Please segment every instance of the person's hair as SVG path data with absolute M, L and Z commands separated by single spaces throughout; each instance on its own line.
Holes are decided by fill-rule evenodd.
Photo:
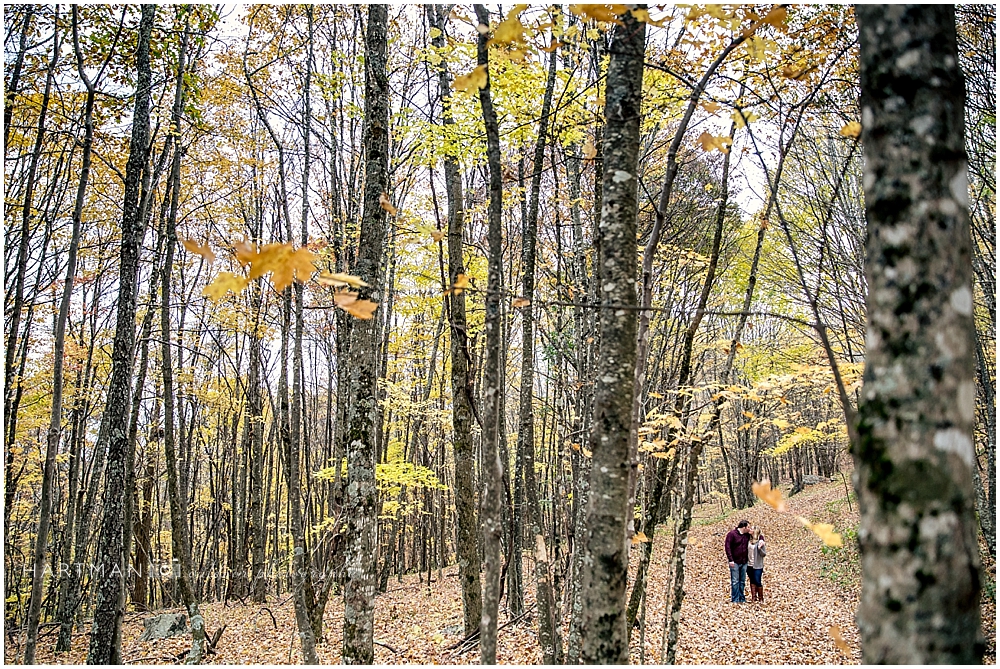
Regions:
M 749 526 L 749 521 L 744 519 L 745 520 L 740 520 L 737 526 L 739 528 L 745 527 Z

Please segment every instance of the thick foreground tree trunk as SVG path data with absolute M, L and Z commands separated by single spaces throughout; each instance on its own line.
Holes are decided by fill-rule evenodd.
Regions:
M 582 661 L 586 663 L 628 663 L 628 637 L 625 622 L 625 599 L 628 553 L 625 527 L 633 512 L 628 507 L 629 447 L 637 333 L 636 291 L 637 165 L 640 135 L 640 115 L 646 24 L 635 20 L 629 12 L 615 28 L 608 70 L 604 143 L 603 204 L 598 232 L 600 250 L 598 266 L 601 301 L 599 359 L 597 364 L 593 427 L 590 438 L 592 458 L 582 582 Z
M 864 582 L 858 614 L 864 663 L 981 663 L 984 647 L 980 625 L 980 571 L 972 489 L 975 362 L 966 155 L 963 143 L 964 88 L 956 46 L 954 8 L 946 5 L 857 6 L 860 35 L 861 101 L 865 166 L 864 185 L 868 226 L 865 275 L 868 283 L 866 368 L 858 415 L 855 480 L 861 508 L 860 544 Z

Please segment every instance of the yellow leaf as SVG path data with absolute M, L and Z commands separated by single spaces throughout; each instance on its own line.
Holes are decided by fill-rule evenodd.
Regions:
M 545 47 L 540 47 L 541 50 L 547 53 L 551 53 L 555 51 L 561 46 L 563 45 L 562 43 L 553 38 L 551 41 L 549 46 Z
M 485 65 L 480 65 L 468 74 L 456 76 L 452 84 L 453 89 L 461 91 L 467 91 L 471 88 L 476 90 L 484 88 L 487 84 L 487 73 Z
M 729 148 L 732 144 L 732 138 L 725 136 L 714 136 L 707 132 L 703 132 L 696 140 L 702 147 L 704 151 L 709 152 L 716 149 L 724 153 L 729 153 Z
M 207 260 L 210 264 L 213 263 L 216 257 L 214 253 L 207 242 L 203 245 L 199 245 L 196 241 L 189 239 L 181 240 L 184 247 L 190 252 L 198 255 Z
M 648 542 L 651 540 L 642 532 L 638 532 L 632 537 L 631 541 L 632 545 L 636 545 L 640 543 Z
M 850 655 L 851 651 L 850 647 L 847 643 L 842 634 L 841 628 L 837 624 L 829 627 L 829 633 L 835 644 L 845 655 Z
M 441 35 L 442 31 L 435 27 L 431 27 L 428 33 L 429 39 L 433 39 Z
M 580 17 L 585 20 L 592 20 L 601 22 L 620 23 L 616 17 L 623 14 L 629 10 L 625 4 L 612 4 L 608 5 L 590 4 L 571 4 L 569 8 L 572 14 Z
M 833 547 L 841 547 L 843 544 L 842 539 L 840 534 L 834 531 L 834 525 L 825 523 L 814 523 L 809 528 L 822 540 L 825 545 Z
M 359 300 L 357 293 L 343 291 L 334 294 L 334 304 L 358 319 L 367 320 L 372 318 L 377 308 L 378 304 L 367 300 Z
M 710 113 L 714 113 L 718 111 L 721 107 L 721 105 L 713 101 L 709 101 L 701 103 L 701 105 L 706 111 Z
M 531 300 L 521 297 L 516 297 L 512 302 L 512 308 L 520 308 L 528 306 L 531 304 Z
M 786 508 L 785 502 L 779 489 L 772 489 L 769 480 L 765 479 L 762 482 L 753 482 L 752 487 L 754 495 L 779 512 L 784 512 Z
M 663 27 L 666 23 L 666 18 L 658 21 L 651 18 L 648 11 L 644 9 L 632 9 L 631 12 L 633 16 L 637 21 L 644 22 L 657 27 Z
M 464 274 L 458 274 L 455 281 L 452 286 L 452 290 L 456 296 L 461 294 L 463 290 L 469 286 L 469 277 Z
M 434 242 L 440 242 L 444 238 L 445 234 L 443 231 L 435 230 L 430 233 Z
M 527 5 L 517 5 L 509 12 L 504 20 L 499 23 L 493 33 L 493 37 L 490 43 L 502 46 L 514 43 L 520 43 L 524 41 L 524 28 L 517 15 L 522 11 L 527 8 Z
M 230 272 L 221 272 L 212 283 L 205 287 L 203 291 L 204 295 L 217 302 L 230 290 L 237 294 L 243 290 L 248 285 L 249 281 L 247 278 L 237 276 Z
M 742 414 L 745 417 L 751 420 L 755 418 L 755 415 L 751 412 L 747 411 L 743 411 Z
M 738 110 L 733 112 L 732 116 L 737 128 L 741 128 L 745 127 L 747 123 L 751 123 L 759 119 L 758 115 L 752 112 L 745 111 L 741 114 Z
M 772 419 L 772 424 L 780 429 L 787 429 L 790 425 L 788 421 L 783 419 Z
M 359 277 L 353 275 L 342 273 L 337 273 L 323 272 L 317 276 L 316 280 L 319 284 L 339 287 L 348 286 L 356 288 L 365 287 L 369 285 Z
M 388 196 L 385 192 L 379 195 L 379 203 L 382 209 L 383 209 L 391 216 L 397 216 L 397 209 L 392 205 Z
M 761 21 L 762 24 L 768 24 L 781 31 L 785 31 L 785 23 L 787 16 L 787 9 L 783 6 L 779 5 L 771 9 L 764 17 Z
M 288 251 L 281 258 L 268 265 L 272 272 L 271 281 L 278 293 L 283 290 L 295 280 L 301 283 L 308 279 L 316 269 L 314 262 L 316 257 L 311 251 L 304 247 L 294 250 L 288 244 Z
M 597 155 L 597 151 L 591 139 L 588 138 L 583 147 L 583 158 L 586 160 L 590 160 L 594 159 Z
M 862 128 L 861 124 L 855 120 L 847 124 L 840 129 L 839 134 L 845 137 L 856 138 L 860 136 Z

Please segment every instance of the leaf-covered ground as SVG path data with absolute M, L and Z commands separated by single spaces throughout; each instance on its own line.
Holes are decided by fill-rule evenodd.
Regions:
M 696 507 L 687 571 L 678 662 L 688 664 L 855 664 L 860 662 L 859 636 L 853 619 L 860 585 L 855 553 L 849 549 L 823 551 L 821 541 L 795 519 L 796 514 L 814 521 L 834 523 L 841 532 L 857 523 L 857 507 L 848 508 L 842 481 L 811 486 L 788 501 L 788 513 L 781 514 L 762 504 L 748 510 L 718 515 L 718 506 L 707 504 Z M 376 609 L 375 663 L 472 663 L 478 661 L 478 646 L 457 647 L 461 639 L 461 603 L 456 567 L 451 566 L 429 587 L 414 575 L 390 583 L 389 592 L 379 597 Z M 216 653 L 207 661 L 220 664 L 286 664 L 300 661 L 292 603 L 287 597 L 266 607 L 214 604 L 202 606 L 209 633 L 227 624 Z M 743 516 L 763 529 L 769 544 L 764 576 L 765 603 L 735 605 L 729 602 L 728 568 L 722 545 L 726 533 Z M 667 588 L 666 559 L 671 538 L 659 532 L 654 553 L 645 619 L 644 658 L 640 653 L 640 629 L 634 630 L 632 662 L 659 663 Z M 138 641 L 145 615 L 129 614 L 124 627 L 123 659 L 126 663 L 173 664 L 190 643 L 186 637 L 147 642 Z M 542 661 L 535 635 L 535 621 L 530 615 L 500 629 L 497 656 L 500 663 L 530 664 Z M 332 597 L 326 611 L 326 642 L 318 648 L 322 663 L 340 663 L 342 601 Z M 86 659 L 86 630 L 74 638 L 74 651 L 54 656 L 55 631 L 47 628 L 37 656 L 42 663 L 81 663 Z M 988 663 L 995 662 L 995 598 L 987 591 L 983 613 L 988 642 Z M 838 625 L 850 652 L 839 650 L 829 632 Z M 526 605 L 530 610 L 534 600 L 533 586 L 527 586 Z M 17 658 L 10 645 L 6 647 L 7 663 Z M 989 583 L 995 582 L 995 567 L 990 565 Z

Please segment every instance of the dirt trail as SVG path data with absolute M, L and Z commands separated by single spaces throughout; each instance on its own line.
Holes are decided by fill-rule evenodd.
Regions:
M 788 512 L 780 514 L 761 503 L 749 510 L 730 512 L 723 518 L 695 520 L 689 550 L 677 661 L 686 664 L 847 664 L 860 662 L 860 639 L 853 619 L 857 599 L 820 574 L 822 542 L 795 519 L 796 515 L 815 520 L 829 521 L 830 505 L 837 510 L 846 495 L 842 484 L 831 483 L 812 486 L 788 501 Z M 769 547 L 764 572 L 764 603 L 734 604 L 730 602 L 729 572 L 723 544 L 725 535 L 743 517 L 763 530 Z M 670 545 L 660 544 L 654 558 L 647 611 L 646 663 L 659 662 L 667 584 L 666 560 Z M 848 655 L 837 648 L 828 630 L 838 624 L 852 652 Z M 696 509 L 696 515 L 710 512 L 709 508 Z M 637 649 L 633 654 L 633 661 L 639 661 Z

